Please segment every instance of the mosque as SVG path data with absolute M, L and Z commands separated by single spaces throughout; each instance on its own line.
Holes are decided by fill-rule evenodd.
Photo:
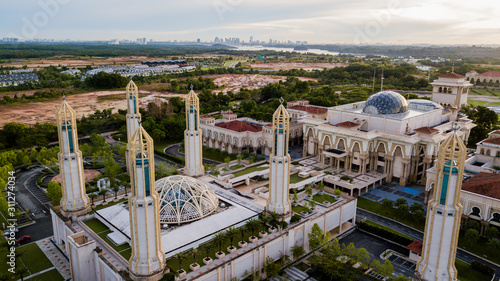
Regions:
M 272 136 L 269 164 L 269 196 L 265 204 L 224 184 L 215 177 L 205 174 L 202 162 L 203 133 L 200 124 L 198 96 L 191 90 L 186 99 L 185 162 L 184 174 L 155 179 L 154 166 L 153 140 L 140 124 L 140 115 L 138 111 L 138 88 L 131 80 L 126 89 L 126 97 L 128 102 L 127 125 L 128 144 L 126 158 L 127 168 L 131 181 L 131 193 L 126 202 L 91 211 L 89 199 L 85 192 L 82 156 L 78 144 L 75 112 L 65 100 L 57 111 L 57 123 L 60 147 L 59 163 L 61 168 L 63 198 L 60 205 L 51 208 L 54 242 L 70 260 L 72 280 L 161 280 L 170 270 L 166 263 L 180 253 L 185 253 L 195 248 L 201 249 L 219 233 L 231 227 L 238 229 L 262 215 L 274 215 L 281 221 L 286 222 L 255 235 L 248 233 L 249 238 L 239 242 L 237 246 L 216 253 L 216 259 L 204 258 L 202 264 L 191 264 L 190 271 L 177 272 L 180 280 L 227 280 L 242 279 L 256 271 L 262 271 L 267 257 L 278 259 L 285 255 L 291 256 L 291 248 L 298 246 L 309 252 L 308 234 L 315 223 L 325 232 L 330 232 L 334 237 L 354 228 L 356 216 L 356 199 L 349 196 L 332 196 L 334 203 L 320 203 L 308 213 L 292 218 L 294 213 L 289 190 L 291 160 L 288 151 L 288 137 L 291 133 L 289 112 L 281 104 L 274 114 L 270 129 Z M 313 198 L 300 198 L 298 202 L 306 202 Z M 91 225 L 100 224 L 99 231 Z

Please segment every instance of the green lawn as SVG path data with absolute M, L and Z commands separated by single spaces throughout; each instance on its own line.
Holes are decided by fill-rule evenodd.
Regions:
M 457 259 L 455 262 L 455 265 L 458 271 L 458 279 L 461 281 L 468 281 L 487 280 L 491 280 L 491 277 L 487 276 L 487 275 L 472 268 L 471 267 L 468 263 L 461 261 Z
M 122 255 L 125 259 L 129 259 L 131 255 L 131 249 L 129 245 L 128 244 L 124 244 L 119 246 L 117 246 L 109 240 L 106 236 L 108 234 L 112 232 L 109 228 L 98 220 L 99 219 L 94 218 L 86 221 L 84 223 L 90 228 L 100 237 L 110 246 Z
M 179 143 L 181 141 L 169 140 L 163 140 L 165 141 L 155 142 L 154 141 L 154 146 L 155 150 L 157 150 L 163 152 L 165 148 L 173 144 Z
M 500 101 L 496 102 L 489 102 L 477 100 L 473 98 L 468 98 L 467 101 L 468 104 L 473 105 L 479 106 L 477 105 L 486 106 L 500 106 Z
M 309 177 L 303 178 L 297 175 L 299 174 L 297 173 L 290 176 L 290 183 L 297 183 L 307 179 L 311 177 Z
M 337 201 L 335 198 L 325 193 L 323 195 L 319 195 L 317 194 L 313 196 L 313 200 L 319 203 L 321 203 L 325 201 L 327 201 L 333 204 L 334 203 Z
M 293 213 L 294 212 L 298 214 L 304 211 L 307 212 L 309 212 L 309 209 L 305 207 L 299 205 L 297 206 L 292 206 Z
M 241 164 L 239 165 L 234 165 L 230 167 L 230 170 L 234 170 L 239 169 L 244 167 L 245 166 Z
M 425 226 L 425 221 L 419 222 L 416 221 L 409 216 L 405 217 L 401 217 L 398 213 L 396 209 L 392 208 L 390 209 L 386 207 L 381 204 L 362 197 L 357 197 L 357 207 L 363 209 L 373 212 L 388 218 L 393 219 L 407 225 L 417 229 L 423 231 Z
M 259 165 L 260 166 L 255 166 L 236 172 L 232 174 L 236 177 L 244 175 L 252 172 L 259 171 L 267 169 L 269 169 L 269 166 Z
M 55 268 L 42 274 L 36 276 L 29 279 L 27 280 L 34 281 L 48 281 L 46 280 L 55 281 L 63 281 L 64 279 L 58 271 Z

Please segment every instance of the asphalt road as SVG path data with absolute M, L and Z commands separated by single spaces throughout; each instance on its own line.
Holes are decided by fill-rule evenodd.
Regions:
M 48 207 L 43 204 L 48 200 L 44 192 L 37 186 L 36 181 L 42 170 L 42 168 L 36 168 L 29 171 L 24 171 L 16 173 L 16 201 L 25 209 L 29 209 L 31 216 L 37 223 L 18 229 L 17 237 L 25 235 L 30 235 L 33 242 L 53 235 L 52 226 L 52 221 Z
M 366 211 L 358 208 L 357 213 L 358 218 L 363 217 L 380 224 L 388 227 L 411 237 L 417 240 L 423 241 L 423 232 L 413 229 L 403 224 L 393 221 L 381 216 Z M 495 271 L 496 275 L 500 275 L 500 267 L 484 259 L 470 254 L 459 248 L 458 247 L 456 257 L 461 260 L 465 262 L 470 263 L 475 260 L 487 265 L 491 266 Z
M 164 150 L 165 153 L 176 156 L 181 158 L 185 158 L 184 153 L 179 152 L 179 149 L 181 144 L 179 143 L 177 144 L 175 144 L 168 147 Z M 203 163 L 208 164 L 221 164 L 221 162 L 219 162 L 212 160 L 204 158 L 203 159 Z

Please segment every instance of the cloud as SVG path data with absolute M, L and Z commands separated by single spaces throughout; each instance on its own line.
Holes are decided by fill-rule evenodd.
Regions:
M 213 40 L 214 36 L 225 37 L 239 37 L 246 41 L 253 34 L 254 39 L 266 41 L 270 38 L 281 40 L 304 40 L 317 43 L 353 43 L 360 30 L 371 34 L 368 38 L 370 42 L 415 43 L 427 43 L 470 44 L 493 43 L 500 44 L 498 33 L 500 8 L 497 3 L 491 0 L 478 1 L 452 0 L 433 1 L 427 0 L 311 0 L 307 1 L 285 0 L 199 0 L 177 1 L 152 0 L 140 2 L 128 0 L 89 0 L 85 1 L 69 0 L 26 0 L 24 1 L 1 1 L 0 6 L 0 37 L 4 37 L 11 33 L 21 34 L 26 21 L 33 21 L 34 16 L 45 11 L 43 7 L 50 3 L 66 3 L 59 5 L 58 10 L 47 22 L 37 30 L 36 37 L 40 38 L 73 39 L 134 39 L 140 37 L 145 37 L 157 40 L 192 40 L 199 38 L 205 41 Z

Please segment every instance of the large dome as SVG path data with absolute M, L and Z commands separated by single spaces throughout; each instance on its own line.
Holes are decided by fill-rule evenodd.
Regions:
M 207 216 L 217 210 L 218 204 L 218 198 L 212 190 L 203 183 L 196 179 L 188 176 L 175 175 L 159 179 L 155 182 L 156 190 L 160 197 L 160 222 L 170 224 L 179 224 L 197 220 Z
M 381 115 L 390 114 L 404 113 L 408 112 L 408 103 L 404 97 L 400 94 L 392 91 L 382 91 L 384 92 L 379 92 L 369 97 L 369 98 L 365 103 L 363 110 L 364 113 Z

